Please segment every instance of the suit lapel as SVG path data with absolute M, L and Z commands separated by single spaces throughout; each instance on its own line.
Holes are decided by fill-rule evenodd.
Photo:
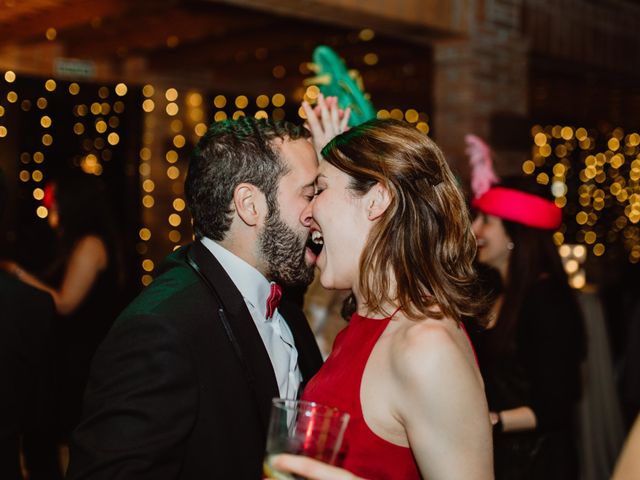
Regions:
M 241 354 L 253 380 L 253 385 L 260 414 L 266 431 L 269 419 L 271 406 L 271 398 L 279 396 L 277 381 L 269 356 L 252 318 L 240 293 L 224 269 L 206 247 L 196 240 L 191 246 L 188 253 L 198 266 L 201 272 L 207 279 L 223 304 L 230 326 L 240 348 Z M 222 321 L 216 315 L 214 321 Z

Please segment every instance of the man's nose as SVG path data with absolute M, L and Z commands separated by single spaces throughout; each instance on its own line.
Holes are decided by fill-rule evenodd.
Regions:
M 301 224 L 302 224 L 307 227 L 310 227 L 312 223 L 313 219 L 313 204 L 315 200 L 315 198 L 309 202 L 306 206 L 301 213 L 300 220 Z

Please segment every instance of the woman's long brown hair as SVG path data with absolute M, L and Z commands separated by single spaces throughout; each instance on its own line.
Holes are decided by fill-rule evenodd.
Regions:
M 322 151 L 324 159 L 351 177 L 349 188 L 358 196 L 363 195 L 379 182 L 391 192 L 391 203 L 370 234 L 360 260 L 360 290 L 369 311 L 378 311 L 386 304 L 394 304 L 401 307 L 407 316 L 416 320 L 428 316 L 435 318 L 449 317 L 458 321 L 467 316 L 482 322 L 487 312 L 487 302 L 477 294 L 476 275 L 472 264 L 476 251 L 476 243 L 472 232 L 467 206 L 455 178 L 447 164 L 441 151 L 433 141 L 410 125 L 400 121 L 375 119 L 356 127 L 334 138 Z

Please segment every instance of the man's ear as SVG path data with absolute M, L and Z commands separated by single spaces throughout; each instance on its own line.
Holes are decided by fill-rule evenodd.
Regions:
M 391 194 L 387 188 L 378 182 L 369 191 L 366 196 L 368 220 L 374 220 L 382 216 L 391 203 Z
M 254 185 L 247 183 L 241 183 L 235 187 L 233 197 L 233 203 L 236 211 L 241 220 L 248 226 L 255 226 L 259 224 L 264 216 L 266 207 L 266 200 L 263 193 Z

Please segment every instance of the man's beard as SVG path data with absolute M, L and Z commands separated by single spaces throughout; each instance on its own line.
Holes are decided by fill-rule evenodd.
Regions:
M 296 232 L 281 219 L 279 209 L 275 207 L 266 219 L 264 227 L 259 237 L 259 248 L 267 269 L 266 274 L 267 278 L 283 285 L 308 285 L 312 282 L 314 275 L 314 265 L 308 266 L 305 260 L 305 247 L 307 238 L 300 238 Z

